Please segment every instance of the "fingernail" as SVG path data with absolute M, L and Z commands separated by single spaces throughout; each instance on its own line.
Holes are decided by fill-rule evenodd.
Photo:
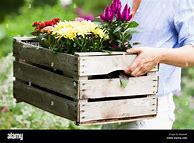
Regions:
M 129 69 L 125 69 L 124 72 L 127 74 L 131 72 L 131 69 L 127 68 Z
M 124 72 L 127 74 L 130 72 L 129 69 L 125 69 Z

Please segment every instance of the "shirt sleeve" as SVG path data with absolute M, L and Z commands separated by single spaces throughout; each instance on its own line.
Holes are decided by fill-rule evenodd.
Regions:
M 178 35 L 178 39 L 179 45 L 183 46 L 186 45 L 193 45 L 194 47 L 194 0 L 176 0 L 177 4 L 176 11 L 176 13 L 174 17 L 174 24 Z

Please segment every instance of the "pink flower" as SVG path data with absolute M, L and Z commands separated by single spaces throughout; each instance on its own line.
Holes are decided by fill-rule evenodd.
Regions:
M 91 14 L 87 14 L 89 15 L 85 15 L 80 18 L 82 18 L 89 21 L 94 21 L 94 16 Z
M 79 8 L 76 8 L 75 12 L 79 17 L 85 19 L 83 20 L 94 21 L 94 16 L 91 14 L 84 14 L 84 13 L 82 9 L 78 7 Z
M 111 8 L 111 6 L 107 6 L 104 11 L 104 13 L 100 15 L 101 20 L 105 22 L 112 22 L 114 19 L 114 13 Z
M 112 5 L 111 3 L 111 8 L 115 15 L 118 15 L 116 14 L 120 13 L 122 6 L 121 1 L 119 0 L 113 0 Z
M 74 19 L 76 20 L 74 21 L 79 21 L 80 22 L 86 20 L 84 18 L 78 17 Z
M 132 17 L 132 14 L 130 12 L 130 6 L 129 8 L 128 4 L 126 4 L 123 10 L 123 11 L 118 14 L 117 19 L 123 21 L 130 21 Z

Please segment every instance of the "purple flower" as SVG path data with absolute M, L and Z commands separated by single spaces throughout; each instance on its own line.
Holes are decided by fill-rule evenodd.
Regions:
M 75 10 L 75 13 L 80 16 L 84 15 L 83 14 L 83 10 L 79 7 L 78 6 Z
M 119 0 L 113 0 L 112 5 L 111 3 L 111 8 L 115 15 L 118 15 L 116 14 L 120 13 L 122 6 L 121 1 Z
M 81 22 L 85 20 L 86 19 L 78 17 L 73 20 Z
M 130 6 L 129 8 L 128 4 L 126 4 L 122 12 L 118 13 L 117 19 L 123 21 L 130 21 L 132 17 L 132 14 L 130 12 Z
M 94 16 L 91 14 L 87 14 L 89 15 L 84 15 L 80 18 L 82 18 L 89 21 L 94 21 Z
M 94 21 L 94 16 L 91 14 L 85 14 L 82 9 L 78 7 L 79 8 L 76 8 L 75 12 L 79 17 L 85 19 L 83 20 Z
M 105 22 L 112 22 L 114 18 L 114 13 L 111 8 L 111 6 L 107 6 L 104 11 L 104 13 L 100 15 L 101 20 Z

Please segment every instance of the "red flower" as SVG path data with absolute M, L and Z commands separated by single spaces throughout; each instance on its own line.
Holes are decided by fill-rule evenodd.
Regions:
M 34 27 L 39 25 L 40 23 L 41 22 L 36 22 L 38 21 L 34 22 L 32 26 Z
M 55 18 L 51 21 L 59 22 L 60 20 L 60 18 Z
M 49 26 L 53 26 L 59 22 L 60 20 L 60 18 L 54 18 L 51 20 L 46 21 L 42 22 L 39 22 L 37 21 L 32 24 L 33 27 L 36 27 L 34 31 L 33 30 L 32 35 L 37 35 L 42 32 L 47 32 L 47 33 L 51 32 L 49 31 L 51 28 L 52 27 L 46 28 L 45 27 Z

